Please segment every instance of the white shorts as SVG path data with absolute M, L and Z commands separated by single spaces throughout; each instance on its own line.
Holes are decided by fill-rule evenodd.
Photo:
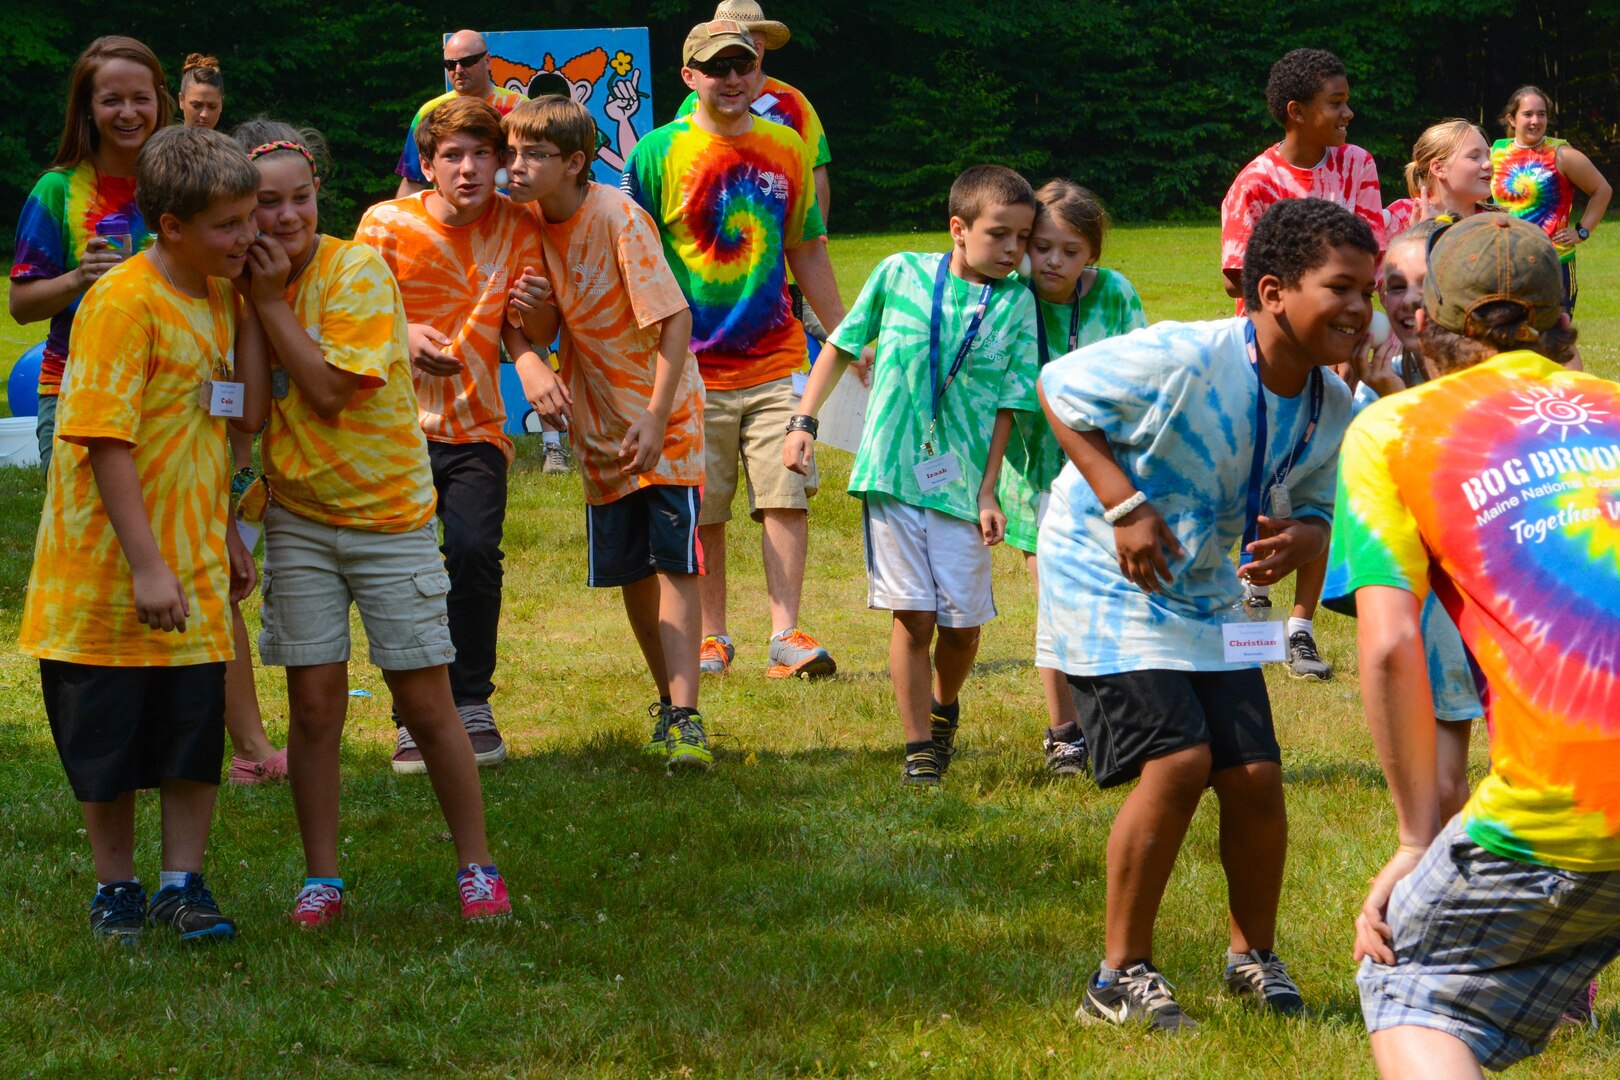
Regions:
M 869 583 L 868 607 L 884 611 L 934 611 L 938 625 L 955 629 L 982 626 L 996 616 L 991 579 L 991 548 L 984 546 L 979 526 L 931 509 L 914 507 L 884 495 L 869 492 L 863 499 L 863 522 Z

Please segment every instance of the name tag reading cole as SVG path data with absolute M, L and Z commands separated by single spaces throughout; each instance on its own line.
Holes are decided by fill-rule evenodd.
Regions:
M 959 480 L 962 475 L 960 466 L 953 452 L 947 452 L 930 458 L 914 466 L 914 472 L 920 493 L 926 493 Z
M 243 398 L 244 384 L 240 382 L 213 380 L 202 382 L 200 389 L 200 403 L 213 417 L 238 418 L 243 416 Z
M 1286 660 L 1286 648 L 1284 643 L 1285 625 L 1282 621 L 1245 621 L 1222 622 L 1221 628 L 1224 645 L 1224 661 L 1229 662 L 1280 662 Z

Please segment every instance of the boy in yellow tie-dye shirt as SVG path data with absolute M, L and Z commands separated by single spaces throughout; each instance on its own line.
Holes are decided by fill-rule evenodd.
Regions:
M 57 421 L 58 450 L 52 461 L 20 634 L 20 650 L 39 659 L 46 714 L 68 779 L 83 813 L 99 888 L 90 907 L 91 931 L 103 938 L 132 942 L 148 923 L 171 925 L 184 940 L 234 937 L 235 922 L 221 913 L 200 874 L 223 755 L 224 669 L 233 652 L 229 603 L 253 588 L 252 562 L 228 520 L 227 422 L 250 432 L 263 423 L 269 391 L 263 340 L 251 311 L 239 318 L 230 281 L 241 273 L 254 231 L 252 213 L 257 176 L 245 156 L 226 137 L 205 129 L 169 127 L 152 136 L 136 159 L 138 200 L 157 245 L 111 269 L 87 292 L 74 325 Z M 150 907 L 134 868 L 135 791 L 160 788 L 164 823 L 160 886 Z
M 402 722 L 419 747 L 457 850 L 458 882 L 464 919 L 509 913 L 506 886 L 488 852 L 476 761 L 452 697 L 447 665 L 455 656 L 446 610 L 450 581 L 437 545 L 434 492 L 427 448 L 411 386 L 405 308 L 384 259 L 364 244 L 316 234 L 319 136 L 261 118 L 238 127 L 234 135 L 256 166 L 258 239 L 249 251 L 250 295 L 273 353 L 270 418 L 263 445 L 268 500 L 262 488 L 242 500 L 246 514 L 263 517 L 266 545 L 260 651 L 265 664 L 287 667 L 290 710 L 289 775 L 308 871 L 291 917 L 303 927 L 323 926 L 341 914 L 344 884 L 338 873 L 339 746 L 348 704 L 349 605 L 358 604 L 374 664 L 382 669 Z

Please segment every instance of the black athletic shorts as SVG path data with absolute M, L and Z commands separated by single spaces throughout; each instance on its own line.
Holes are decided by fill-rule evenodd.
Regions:
M 157 787 L 164 779 L 182 779 L 217 785 L 221 779 L 224 744 L 225 662 L 167 667 L 111 667 L 41 659 L 40 666 L 46 712 L 58 752 L 76 799 L 81 802 L 113 802 L 125 792 Z
M 698 518 L 702 502 L 702 487 L 656 484 L 643 487 L 611 503 L 587 506 L 588 585 L 592 587 L 619 587 L 639 581 L 658 571 L 682 574 L 703 574 L 702 550 L 698 540 Z
M 1199 672 L 1153 669 L 1098 676 L 1067 676 L 1092 760 L 1097 785 L 1107 788 L 1138 778 L 1145 761 L 1207 743 L 1211 752 L 1212 772 L 1256 761 L 1281 761 L 1264 679 L 1258 668 L 1240 670 Z

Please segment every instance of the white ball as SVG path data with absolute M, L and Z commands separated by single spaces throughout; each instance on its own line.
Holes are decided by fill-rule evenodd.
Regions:
M 1381 346 L 1386 342 L 1391 332 L 1391 326 L 1387 315 L 1382 311 L 1373 311 L 1369 327 L 1373 346 Z
M 510 176 L 509 171 L 503 167 L 497 169 L 494 178 L 496 186 L 500 188 L 504 188 L 508 186 L 510 181 Z

